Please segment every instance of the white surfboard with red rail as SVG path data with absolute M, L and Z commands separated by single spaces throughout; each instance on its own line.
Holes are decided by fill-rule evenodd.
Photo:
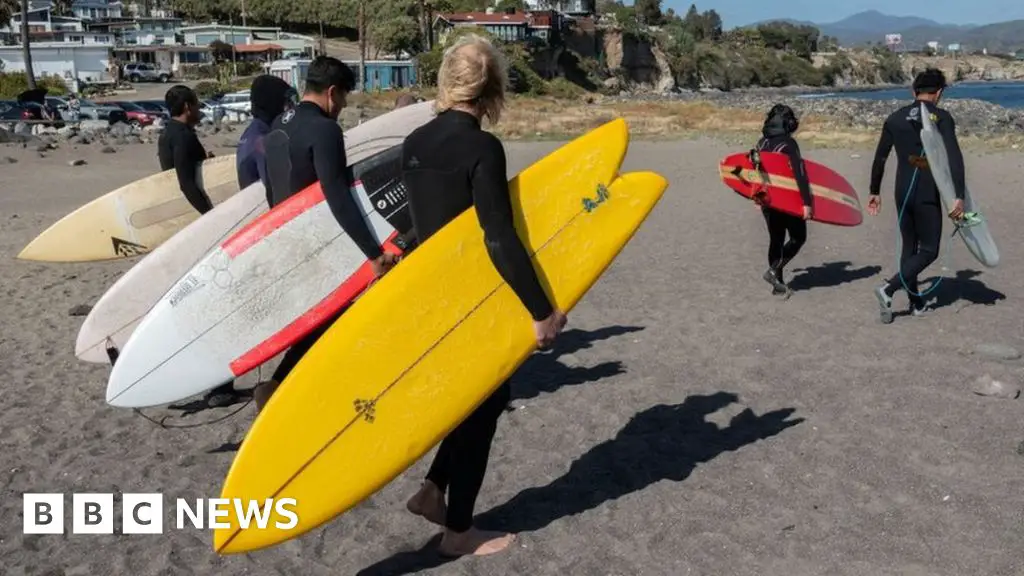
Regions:
M 135 330 L 118 357 L 109 379 L 106 397 L 110 405 L 135 408 L 167 404 L 210 390 L 259 366 L 292 345 L 355 299 L 374 279 L 366 257 L 336 221 L 317 183 L 275 207 L 214 249 L 171 288 Z M 398 231 L 406 232 L 411 226 L 401 174 L 401 146 L 397 146 L 353 166 L 354 180 L 352 191 L 371 230 L 387 251 L 399 254 Z
M 121 351 L 140 322 L 178 280 L 212 250 L 268 210 L 263 184 L 258 182 L 241 191 L 192 223 L 145 256 L 114 283 L 95 304 L 80 328 L 75 347 L 75 355 L 82 361 L 107 364 Z M 350 166 L 401 143 L 410 132 L 434 118 L 433 100 L 400 108 L 369 120 L 345 132 L 346 155 Z

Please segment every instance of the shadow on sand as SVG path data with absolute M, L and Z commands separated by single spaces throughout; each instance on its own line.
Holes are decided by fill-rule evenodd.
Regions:
M 635 415 L 615 437 L 592 448 L 573 463 L 568 472 L 544 486 L 526 489 L 504 504 L 480 514 L 475 521 L 482 528 L 496 528 L 517 533 L 539 530 L 560 519 L 585 512 L 626 495 L 640 491 L 662 480 L 685 481 L 700 463 L 775 435 L 802 422 L 803 418 L 789 419 L 795 410 L 790 408 L 773 411 L 759 416 L 748 408 L 733 418 L 728 426 L 722 428 L 706 420 L 707 416 L 737 401 L 738 397 L 733 393 L 719 392 L 711 395 L 694 395 L 677 405 L 657 405 Z M 437 535 L 419 550 L 399 553 L 363 570 L 359 574 L 408 574 L 442 565 L 448 561 L 436 553 Z
M 816 266 L 805 267 L 797 270 L 801 274 L 793 276 L 788 284 L 793 291 L 798 291 L 822 288 L 834 287 L 872 277 L 882 271 L 881 266 L 866 266 L 858 268 L 849 268 L 853 264 L 849 261 L 838 261 Z
M 644 327 L 634 326 L 620 326 L 616 325 L 590 331 L 575 329 L 565 331 L 555 342 L 551 349 L 533 354 L 516 372 L 510 380 L 513 400 L 522 400 L 536 397 L 543 393 L 551 393 L 563 387 L 595 382 L 601 379 L 624 373 L 625 369 L 620 361 L 605 362 L 594 366 L 570 366 L 558 361 L 559 357 L 593 347 L 594 343 L 618 336 L 641 331 Z
M 934 277 L 921 281 L 918 289 L 926 293 L 936 282 L 940 282 L 933 292 L 928 293 L 925 298 L 930 300 L 930 304 L 934 310 L 947 307 L 962 301 L 966 302 L 964 306 L 977 305 L 993 306 L 998 302 L 1006 299 L 1006 294 L 990 288 L 982 280 L 975 279 L 983 273 L 976 270 L 960 270 L 952 277 Z M 894 313 L 894 317 L 910 316 L 909 308 Z

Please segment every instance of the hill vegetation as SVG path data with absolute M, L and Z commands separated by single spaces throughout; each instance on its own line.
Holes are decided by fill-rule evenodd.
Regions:
M 628 6 L 620 0 L 598 0 L 601 28 L 612 27 L 637 42 L 658 48 L 664 55 L 676 85 L 688 88 L 716 88 L 726 90 L 755 86 L 777 87 L 790 85 L 827 86 L 857 78 L 864 82 L 902 82 L 902 68 L 890 52 L 876 49 L 859 63 L 844 54 L 816 66 L 811 55 L 818 51 L 835 49 L 837 41 L 812 26 L 782 22 L 765 23 L 752 28 L 723 31 L 722 18 L 713 10 L 701 11 L 694 5 L 682 16 L 670 9 L 662 11 L 662 0 L 636 0 Z M 443 47 L 432 41 L 431 24 L 439 13 L 483 10 L 493 3 L 489 0 L 299 0 L 290 3 L 275 0 L 244 0 L 249 21 L 290 27 L 318 25 L 359 30 L 359 4 L 365 11 L 364 39 L 381 53 L 411 53 L 422 65 L 421 77 L 428 82 L 435 76 Z M 593 89 L 615 74 L 601 66 L 600 59 L 574 53 L 560 59 L 557 73 L 542 79 L 536 62 L 551 53 L 539 43 L 499 43 L 508 57 L 518 92 L 547 93 L 573 91 L 569 78 L 578 86 Z M 238 18 L 241 0 L 173 0 L 172 6 L 184 17 L 197 20 Z M 496 9 L 525 8 L 524 0 L 497 0 Z M 547 6 L 558 8 L 561 0 L 547 0 Z

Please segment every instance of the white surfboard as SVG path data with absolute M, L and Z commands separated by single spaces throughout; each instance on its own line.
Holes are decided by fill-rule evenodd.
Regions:
M 925 104 L 920 103 L 920 114 L 923 127 L 921 137 L 928 164 L 947 212 L 951 209 L 956 200 L 955 189 L 948 161 L 948 157 L 944 142 Z M 996 267 L 1000 259 L 998 248 L 990 231 L 983 212 L 968 190 L 965 186 L 964 210 L 968 217 L 958 228 L 958 234 L 963 240 L 968 249 L 980 263 L 988 267 Z
M 148 407 L 178 401 L 221 385 L 264 363 L 322 324 L 358 296 L 374 280 L 367 258 L 337 222 L 317 183 L 283 202 L 213 250 L 172 287 L 135 330 L 115 362 L 107 387 L 107 403 L 122 407 Z M 354 186 L 351 191 L 377 241 L 381 244 L 412 229 L 401 174 L 401 145 L 352 166 Z M 401 254 L 401 246 L 390 245 L 390 251 Z
M 77 337 L 75 354 L 80 360 L 97 363 L 110 363 L 110 352 L 122 349 L 139 323 L 168 290 L 209 252 L 243 227 L 267 211 L 264 186 L 257 182 L 243 190 L 194 222 L 147 255 L 119 279 L 99 300 L 86 318 Z M 404 107 L 372 119 L 345 132 L 346 154 L 351 165 L 400 144 L 408 134 L 434 117 L 431 101 Z

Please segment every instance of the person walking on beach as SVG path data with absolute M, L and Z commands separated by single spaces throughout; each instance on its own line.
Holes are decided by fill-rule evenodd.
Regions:
M 930 310 L 918 288 L 918 276 L 937 259 L 940 245 L 943 216 L 938 188 L 927 166 L 920 133 L 922 129 L 920 106 L 924 103 L 943 139 L 955 188 L 956 202 L 948 217 L 955 220 L 962 217 L 965 188 L 964 159 L 955 134 L 955 123 L 951 115 L 937 105 L 947 84 L 943 72 L 930 67 L 917 75 L 912 84 L 914 102 L 897 110 L 884 121 L 871 172 L 868 209 L 869 215 L 879 215 L 881 208 L 880 189 L 886 162 L 892 149 L 896 148 L 897 168 L 895 183 L 895 199 L 902 244 L 899 269 L 887 282 L 874 290 L 879 306 L 880 321 L 887 324 L 893 321 L 892 300 L 896 292 L 902 289 L 908 293 L 912 315 L 919 316 Z
M 161 170 L 175 170 L 180 190 L 190 205 L 202 215 L 213 209 L 211 200 L 198 182 L 199 172 L 202 162 L 212 156 L 204 148 L 195 132 L 195 126 L 199 123 L 200 111 L 198 98 L 193 90 L 183 85 L 178 85 L 169 89 L 165 95 L 165 103 L 172 116 L 158 139 L 158 156 Z M 209 407 L 218 407 L 230 405 L 240 396 L 234 388 L 232 381 L 206 393 L 204 400 Z
M 474 208 L 484 233 L 484 241 L 493 264 L 531 315 L 537 343 L 547 347 L 565 327 L 566 316 L 552 305 L 542 287 L 528 253 L 515 229 L 503 146 L 498 138 L 480 128 L 483 116 L 496 123 L 504 106 L 506 79 L 499 53 L 488 40 L 469 34 L 447 50 L 438 74 L 437 117 L 412 132 L 403 143 L 403 181 L 407 190 L 411 217 L 420 245 L 468 208 Z M 510 400 L 509 383 L 505 382 L 441 442 L 422 487 L 407 503 L 409 511 L 445 527 L 439 550 L 444 556 L 485 555 L 505 550 L 515 538 L 510 534 L 485 531 L 473 527 L 473 511 L 484 477 L 497 422 Z
M 756 147 L 757 151 L 787 154 L 803 203 L 803 216 L 796 216 L 779 211 L 762 204 L 761 208 L 769 234 L 768 260 L 769 266 L 762 278 L 771 285 L 773 294 L 788 297 L 793 293 L 783 280 L 783 269 L 799 252 L 807 238 L 807 220 L 813 216 L 811 188 L 799 147 L 792 135 L 799 129 L 799 121 L 793 109 L 785 104 L 776 104 L 768 112 L 762 130 L 762 136 Z M 758 203 L 758 196 L 753 199 Z M 786 241 L 787 232 L 789 237 Z
M 334 57 L 318 56 L 309 64 L 304 93 L 300 102 L 274 120 L 270 131 L 264 138 L 267 159 L 268 201 L 271 208 L 316 182 L 320 182 L 326 201 L 336 220 L 369 261 L 376 278 L 384 275 L 397 261 L 396 255 L 384 251 L 366 222 L 351 192 L 343 133 L 338 122 L 338 116 L 347 103 L 347 96 L 355 87 L 355 75 L 347 65 Z M 279 385 L 304 355 L 341 315 L 342 310 L 290 348 L 275 371 L 271 380 L 258 386 L 254 393 L 258 411 L 262 408 Z

